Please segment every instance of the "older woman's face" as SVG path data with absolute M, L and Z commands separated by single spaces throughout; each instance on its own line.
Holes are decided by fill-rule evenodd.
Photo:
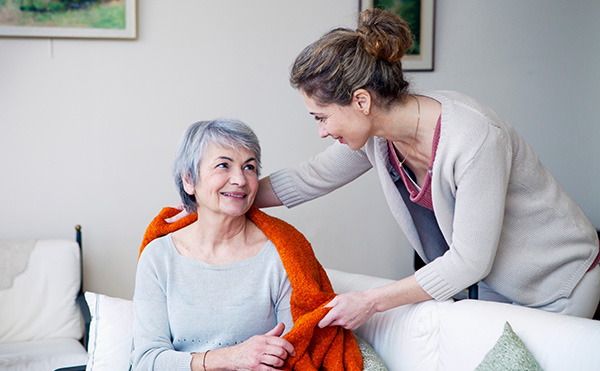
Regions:
M 244 148 L 233 149 L 228 147 L 224 147 L 211 143 L 207 148 L 200 165 L 198 183 L 191 191 L 186 188 L 187 193 L 195 194 L 199 213 L 203 208 L 216 213 L 231 216 L 240 216 L 245 214 L 253 204 L 258 188 L 257 162 L 254 153 Z

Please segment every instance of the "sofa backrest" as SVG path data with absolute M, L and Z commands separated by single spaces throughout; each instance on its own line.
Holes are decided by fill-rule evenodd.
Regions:
M 67 240 L 53 239 L 45 240 L 10 242 L 6 241 L 0 242 L 0 328 L 0 343 L 11 343 L 56 338 L 69 338 L 80 339 L 83 335 L 83 329 L 81 313 L 76 303 L 76 298 L 80 288 L 80 249 L 76 242 Z

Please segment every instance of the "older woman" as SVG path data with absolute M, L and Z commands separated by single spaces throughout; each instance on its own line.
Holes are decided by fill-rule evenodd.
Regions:
M 312 364 L 330 369 L 361 369 L 362 361 L 356 342 L 350 333 L 340 328 L 333 331 L 318 331 L 317 322 L 328 312 L 322 306 L 335 296 L 322 268 L 318 263 L 308 242 L 292 227 L 251 207 L 257 194 L 261 150 L 256 136 L 248 126 L 236 120 L 221 119 L 195 123 L 184 133 L 174 167 L 174 176 L 184 207 L 190 215 L 178 223 L 168 224 L 163 220 L 172 214 L 162 212 L 152 223 L 146 233 L 137 271 L 134 301 L 134 347 L 131 358 L 135 370 L 268 370 L 298 364 L 301 370 Z M 289 333 L 296 319 L 303 325 Z M 328 359 L 329 348 L 337 350 Z M 350 337 L 351 343 L 336 341 Z M 312 269 L 313 282 L 306 278 Z M 164 227 L 168 234 L 155 231 Z M 343 360 L 335 357 L 346 353 Z M 298 270 L 302 274 L 288 276 Z
M 292 345 L 280 336 L 294 326 L 290 311 L 291 286 L 276 249 L 256 225 L 245 216 L 257 193 L 260 162 L 260 148 L 256 136 L 245 124 L 231 120 L 197 122 L 189 128 L 183 138 L 174 168 L 174 175 L 186 210 L 199 213 L 197 222 L 151 242 L 140 256 L 135 289 L 135 318 L 133 364 L 135 369 L 155 370 L 182 369 L 201 370 L 222 367 L 229 369 L 250 369 L 259 363 L 280 367 L 287 357 L 295 354 Z

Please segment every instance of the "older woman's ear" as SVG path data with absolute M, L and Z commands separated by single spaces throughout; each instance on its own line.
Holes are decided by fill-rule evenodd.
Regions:
M 181 177 L 183 185 L 183 187 L 186 193 L 187 193 L 190 195 L 194 195 L 195 193 L 195 185 L 191 182 L 189 181 L 187 177 L 185 177 L 182 173 Z

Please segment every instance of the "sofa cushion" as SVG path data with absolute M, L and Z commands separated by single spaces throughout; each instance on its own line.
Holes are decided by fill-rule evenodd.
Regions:
M 0 343 L 22 342 L 45 339 L 64 338 L 80 339 L 83 335 L 82 317 L 75 300 L 80 288 L 80 250 L 76 242 L 67 240 L 37 240 L 29 253 L 22 242 L 15 242 L 16 248 L 12 248 L 7 242 L 3 243 L 3 258 L 23 262 L 8 278 L 0 293 Z
M 504 323 L 504 331 L 494 346 L 485 356 L 483 360 L 474 371 L 499 371 L 518 370 L 541 371 L 541 368 L 533 356 L 521 340 L 514 332 L 508 322 Z
M 358 345 L 360 351 L 363 359 L 363 371 L 387 371 L 388 369 L 385 364 L 381 358 L 375 350 L 367 341 L 356 335 L 355 335 Z
M 129 356 L 132 345 L 133 311 L 133 301 L 121 299 L 90 292 L 86 292 L 85 297 L 90 310 L 91 319 L 88 346 L 89 357 L 86 371 L 126 371 L 129 367 Z
M 25 342 L 0 344 L 0 371 L 20 371 L 43 370 L 54 370 L 58 368 L 85 365 L 87 358 L 87 352 L 80 342 L 71 338 L 54 338 Z

